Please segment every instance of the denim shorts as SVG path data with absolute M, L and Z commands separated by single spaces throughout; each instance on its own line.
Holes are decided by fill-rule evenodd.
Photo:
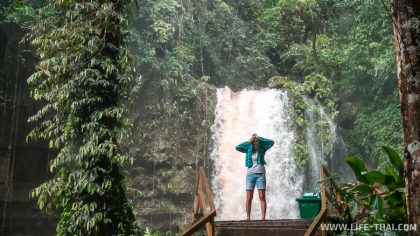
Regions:
M 246 190 L 254 190 L 256 184 L 257 188 L 258 189 L 266 189 L 266 177 L 264 173 L 248 173 L 246 176 Z

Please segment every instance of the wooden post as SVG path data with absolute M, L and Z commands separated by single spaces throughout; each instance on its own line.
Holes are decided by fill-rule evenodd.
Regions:
M 326 209 L 326 194 L 325 187 L 323 184 L 321 187 L 321 209 Z M 324 181 L 325 176 L 324 175 L 324 167 L 322 163 L 320 163 L 320 180 L 323 181 Z M 322 236 L 326 236 L 327 234 L 326 230 L 323 230 L 321 226 L 321 232 Z M 326 223 L 324 219 L 323 219 L 321 223 L 321 225 Z
M 214 226 L 214 218 L 213 218 L 206 224 L 207 236 L 214 236 L 215 227 Z
M 197 219 L 196 218 L 196 216 L 199 212 L 199 198 L 197 193 L 196 191 L 194 198 L 193 214 L 193 221 L 194 223 Z
M 197 188 L 195 192 L 193 211 L 193 223 L 185 229 L 181 234 L 183 236 L 189 236 L 191 235 L 202 227 L 206 226 L 207 236 L 215 236 L 215 229 L 214 218 L 216 215 L 216 211 L 211 192 L 210 188 L 207 181 L 203 167 L 199 167 L 198 180 Z M 207 201 L 211 211 L 208 211 L 205 198 L 206 196 Z M 198 218 L 197 217 L 198 214 L 202 214 L 202 217 Z
M 206 179 L 205 173 L 203 167 L 200 167 L 200 170 L 203 181 L 202 180 L 206 194 L 210 207 L 210 209 L 213 210 L 215 209 L 215 207 L 211 193 L 210 188 L 208 184 L 207 177 Z

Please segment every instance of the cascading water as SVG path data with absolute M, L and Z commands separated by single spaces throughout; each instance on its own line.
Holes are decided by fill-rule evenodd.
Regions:
M 319 170 L 319 164 L 322 157 L 322 151 L 317 143 L 316 136 L 316 128 L 314 119 L 314 115 L 313 106 L 310 105 L 308 109 L 305 112 L 305 118 L 308 122 L 307 131 L 307 140 L 309 161 L 308 185 L 310 189 L 314 189 L 319 178 L 320 173 Z
M 253 133 L 274 140 L 275 144 L 266 154 L 266 164 L 267 187 L 266 194 L 267 206 L 266 219 L 290 219 L 299 217 L 298 205 L 295 199 L 301 192 L 303 181 L 303 177 L 296 172 L 291 151 L 294 138 L 294 134 L 291 128 L 292 123 L 291 116 L 292 109 L 289 105 L 287 92 L 273 89 L 253 90 L 245 90 L 235 93 L 226 87 L 217 90 L 217 102 L 215 123 L 212 128 L 214 144 L 211 154 L 211 158 L 214 163 L 212 177 L 212 189 L 215 194 L 215 201 L 218 211 L 217 220 L 242 220 L 246 218 L 245 203 L 245 179 L 246 175 L 245 154 L 235 150 L 236 145 L 247 140 Z M 254 191 L 254 197 L 251 214 L 251 219 L 261 219 L 261 211 L 257 191 Z
M 316 189 L 316 184 L 319 179 L 319 164 L 321 160 L 325 165 L 326 163 L 332 175 L 337 174 L 334 180 L 341 182 L 345 182 L 353 179 L 350 174 L 352 172 L 346 163 L 344 159 L 347 155 L 347 152 L 344 141 L 337 131 L 337 126 L 326 113 L 323 106 L 317 102 L 307 98 L 305 98 L 305 102 L 308 104 L 308 108 L 305 113 L 305 118 L 308 124 L 307 129 L 307 140 L 309 155 L 309 164 L 308 183 L 309 189 Z

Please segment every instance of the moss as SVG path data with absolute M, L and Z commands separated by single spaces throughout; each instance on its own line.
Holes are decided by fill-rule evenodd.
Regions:
M 129 185 L 131 189 L 141 191 L 140 195 L 130 195 L 136 205 L 136 209 L 143 209 L 135 214 L 139 221 L 153 228 L 165 230 L 169 229 L 169 215 L 173 222 L 182 222 L 186 212 L 191 211 L 191 198 L 195 184 L 196 172 L 196 165 L 204 162 L 210 137 L 210 128 L 214 120 L 214 111 L 216 104 L 216 97 L 215 88 L 205 83 L 206 77 L 198 80 L 178 80 L 164 79 L 168 84 L 163 89 L 159 80 L 153 80 L 144 86 L 141 96 L 137 98 L 131 111 L 131 115 L 134 124 L 132 137 L 128 138 L 130 154 L 134 159 L 133 167 L 129 171 Z M 141 168 L 141 174 L 136 170 Z M 156 213 L 162 218 L 155 217 Z
M 291 104 L 293 108 L 293 118 L 292 116 L 293 123 L 293 127 L 297 135 L 293 143 L 292 153 L 295 164 L 298 171 L 303 171 L 306 166 L 308 162 L 308 146 L 306 142 L 307 130 L 307 122 L 304 115 L 308 105 L 303 98 L 299 90 L 295 82 L 288 81 L 285 85 L 287 89 Z
M 287 84 L 291 82 L 291 81 L 288 77 L 282 76 L 274 76 L 269 79 L 269 83 L 268 84 L 270 88 L 282 88 Z
M 295 141 L 292 152 L 293 154 L 295 164 L 298 170 L 299 171 L 303 171 L 303 170 L 307 164 L 308 160 L 308 147 L 307 143 L 303 140 L 301 139 L 299 139 Z

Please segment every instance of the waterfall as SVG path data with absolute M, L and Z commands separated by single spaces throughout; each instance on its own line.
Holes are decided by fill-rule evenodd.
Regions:
M 309 164 L 308 183 L 309 189 L 316 189 L 316 183 L 319 179 L 319 164 L 321 160 L 327 167 L 332 175 L 336 174 L 335 180 L 339 182 L 347 182 L 353 179 L 351 174 L 352 172 L 349 166 L 346 164 L 345 159 L 347 152 L 343 138 L 339 134 L 337 130 L 337 126 L 333 120 L 327 115 L 323 106 L 317 102 L 305 97 L 304 100 L 308 104 L 308 108 L 305 112 L 305 118 L 307 122 L 307 140 L 309 155 Z
M 215 195 L 215 202 L 217 209 L 217 220 L 242 220 L 246 219 L 245 202 L 246 193 L 245 188 L 246 169 L 245 164 L 245 154 L 235 150 L 236 145 L 249 139 L 253 133 L 274 140 L 275 144 L 266 154 L 265 158 L 267 163 L 266 168 L 267 183 L 266 196 L 267 204 L 266 219 L 286 219 L 299 218 L 298 204 L 294 199 L 300 195 L 303 183 L 303 177 L 296 172 L 291 151 L 295 134 L 292 129 L 292 109 L 289 105 L 287 92 L 274 89 L 252 90 L 245 90 L 235 93 L 227 87 L 217 89 L 217 102 L 215 122 L 212 128 L 212 136 L 214 143 L 210 156 L 213 165 L 212 182 L 212 190 Z M 251 219 L 261 219 L 260 205 L 257 191 L 255 189 L 251 213 Z
M 308 185 L 310 189 L 315 189 L 317 181 L 319 181 L 320 172 L 319 171 L 319 164 L 322 157 L 322 147 L 320 148 L 318 144 L 317 146 L 315 120 L 314 115 L 313 106 L 310 105 L 308 109 L 305 112 L 305 118 L 308 122 L 307 129 L 307 137 L 306 139 L 308 147 L 309 162 Z

